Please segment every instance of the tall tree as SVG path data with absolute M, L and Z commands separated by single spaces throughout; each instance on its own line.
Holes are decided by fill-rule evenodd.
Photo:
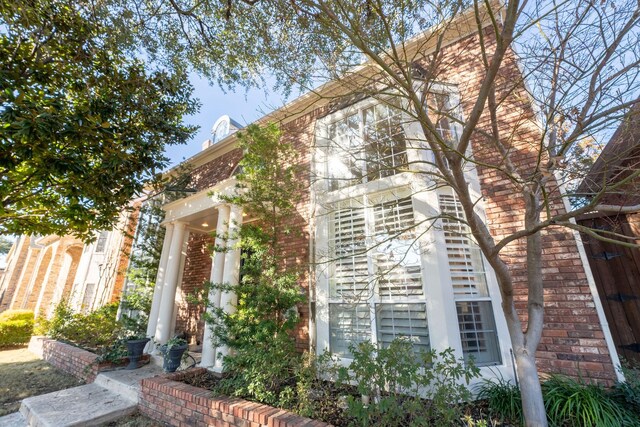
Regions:
M 341 97 L 347 92 L 387 102 L 389 94 L 402 101 L 394 104 L 422 129 L 431 157 L 427 179 L 434 188 L 445 186 L 452 188 L 465 213 L 447 219 L 465 223 L 486 259 L 496 273 L 520 379 L 524 412 L 528 426 L 545 426 L 547 422 L 534 358 L 544 326 L 543 236 L 550 230 L 583 231 L 603 239 L 622 237 L 576 225 L 574 218 L 587 211 L 613 209 L 599 204 L 604 194 L 625 183 L 605 185 L 579 208 L 571 207 L 564 186 L 579 179 L 574 168 L 567 168 L 588 139 L 614 126 L 639 99 L 640 79 L 640 4 L 634 0 L 613 1 L 511 0 L 503 2 L 477 1 L 443 1 L 241 0 L 227 2 L 175 0 L 120 5 L 120 11 L 137 11 L 146 21 L 136 28 L 144 41 L 152 41 L 158 58 L 174 64 L 183 54 L 206 76 L 223 84 L 260 85 L 263 74 L 272 73 L 279 87 L 288 88 L 339 79 Z M 474 163 L 483 174 L 498 176 L 517 209 L 514 229 L 491 230 L 474 208 L 480 200 L 471 193 L 468 166 Z M 473 86 L 448 72 L 458 58 L 447 49 L 447 42 L 465 27 L 475 27 L 478 49 L 469 54 L 477 58 Z M 461 86 L 459 104 L 446 106 L 428 98 L 437 85 L 450 83 Z M 509 267 L 517 257 L 524 257 L 526 293 L 525 304 L 516 309 L 517 272 Z M 460 131 L 455 139 L 438 129 L 443 120 L 456 123 Z M 504 117 L 515 112 L 521 117 L 505 127 Z M 625 182 L 639 177 L 637 169 L 626 176 Z M 318 91 L 319 99 L 330 95 Z
M 182 123 L 182 117 L 195 111 L 197 104 L 190 98 L 192 90 L 184 72 L 148 71 L 143 61 L 135 58 L 122 42 L 111 22 L 88 2 L 61 0 L 34 0 L 24 1 L 2 0 L 0 4 L 0 176 L 0 233 L 72 234 L 84 238 L 92 238 L 93 230 L 111 227 L 119 212 L 144 185 L 167 165 L 168 159 L 162 154 L 166 145 L 184 143 L 195 129 Z

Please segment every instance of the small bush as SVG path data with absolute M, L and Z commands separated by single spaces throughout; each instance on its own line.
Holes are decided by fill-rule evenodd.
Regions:
M 571 378 L 555 375 L 542 384 L 547 414 L 550 424 L 558 426 L 603 427 L 634 426 L 640 425 L 638 418 L 634 416 L 632 412 L 616 401 L 612 394 L 599 385 L 595 384 L 588 384 Z
M 0 347 L 8 347 L 28 343 L 32 334 L 34 325 L 34 317 L 33 312 L 25 310 L 16 310 L 14 311 L 7 311 L 0 314 Z
M 34 315 L 33 311 L 29 310 L 8 310 L 0 313 L 0 322 L 19 320 L 34 320 Z
M 417 354 L 413 350 L 411 342 L 401 339 L 396 339 L 386 348 L 377 349 L 372 343 L 364 342 L 350 348 L 353 360 L 349 368 L 343 367 L 338 368 L 337 383 L 345 385 L 354 384 L 360 396 L 347 396 L 348 414 L 355 419 L 353 424 L 363 426 L 421 426 L 432 425 L 436 420 L 439 425 L 454 425 L 463 417 L 461 404 L 472 397 L 466 386 L 471 379 L 479 376 L 479 370 L 471 363 L 465 364 L 463 360 L 456 360 L 453 350 L 448 349 L 438 353 L 434 350 Z
M 100 354 L 106 351 L 112 344 L 118 340 L 122 327 L 116 318 L 118 304 L 114 303 L 107 305 L 87 314 L 75 312 L 64 299 L 55 308 L 53 317 L 47 324 L 46 335 L 54 339 L 66 341 L 83 348 Z
M 524 418 L 522 408 L 521 396 L 519 387 L 510 381 L 503 378 L 499 378 L 495 380 L 483 379 L 478 389 L 477 399 L 482 400 L 486 400 L 489 408 L 489 412 L 491 416 L 500 418 L 501 422 L 507 422 L 518 425 L 524 425 Z
M 619 367 L 625 378 L 625 382 L 616 384 L 614 388 L 614 394 L 618 401 L 625 405 L 628 405 L 630 409 L 634 411 L 636 415 L 640 418 L 640 366 L 636 363 L 630 363 L 628 362 Z

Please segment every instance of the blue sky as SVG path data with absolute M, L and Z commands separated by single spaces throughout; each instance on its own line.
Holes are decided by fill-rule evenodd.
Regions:
M 194 87 L 194 96 L 199 98 L 201 104 L 200 111 L 196 114 L 185 118 L 186 123 L 200 126 L 200 128 L 192 139 L 186 145 L 168 146 L 165 153 L 171 160 L 171 166 L 198 153 L 201 149 L 202 142 L 210 138 L 210 131 L 215 121 L 221 116 L 226 114 L 243 126 L 249 124 L 283 104 L 283 99 L 279 94 L 270 92 L 265 89 L 247 91 L 240 87 L 234 92 L 225 92 L 217 86 L 210 86 L 208 82 L 192 73 L 190 80 Z

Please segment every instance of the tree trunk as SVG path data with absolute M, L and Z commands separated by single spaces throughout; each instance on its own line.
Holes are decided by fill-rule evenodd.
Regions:
M 519 346 L 514 346 L 514 352 L 517 365 L 517 370 L 522 401 L 523 412 L 525 419 L 525 423 L 527 427 L 546 427 L 548 425 L 541 387 L 535 362 L 535 353 L 531 354 L 525 349 Z

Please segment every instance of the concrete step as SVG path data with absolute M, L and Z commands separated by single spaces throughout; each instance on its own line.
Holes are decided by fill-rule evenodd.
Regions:
M 133 401 L 138 402 L 138 396 L 140 389 L 140 383 L 142 379 L 162 374 L 162 368 L 157 366 L 153 362 L 134 370 L 117 370 L 100 373 L 96 378 L 94 383 L 107 389 L 115 393 L 120 394 Z
M 27 427 L 28 425 L 25 419 L 20 412 L 16 412 L 11 414 L 0 417 L 0 427 Z
M 94 383 L 86 385 L 24 399 L 21 406 L 20 411 L 30 426 L 35 427 L 59 427 L 82 426 L 96 426 L 133 413 L 137 406 L 137 402 Z

